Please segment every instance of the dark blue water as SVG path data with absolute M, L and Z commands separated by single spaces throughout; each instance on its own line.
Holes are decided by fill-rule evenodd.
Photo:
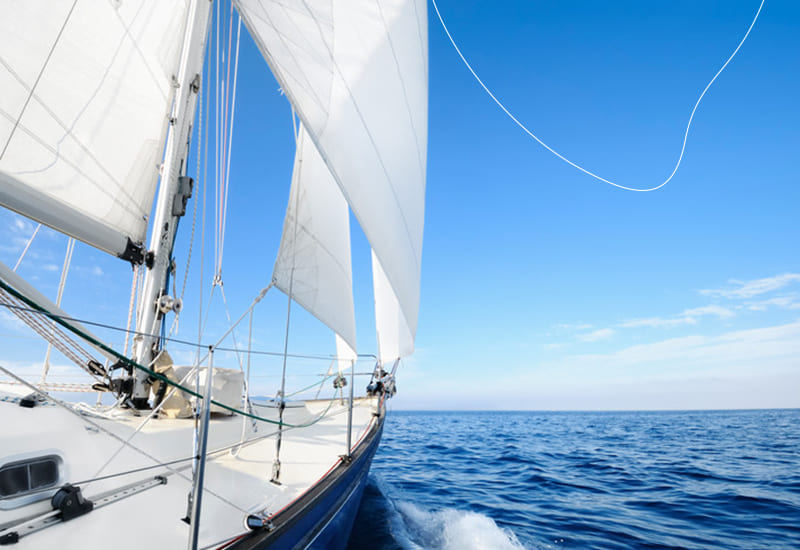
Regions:
M 555 412 L 391 412 L 350 543 L 349 550 L 446 549 L 622 549 L 635 548 L 748 549 L 800 549 L 800 410 L 768 410 L 764 411 L 559 413 Z

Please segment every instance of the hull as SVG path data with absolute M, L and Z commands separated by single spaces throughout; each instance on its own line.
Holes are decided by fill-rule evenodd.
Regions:
M 54 487 L 38 496 L 0 497 L 0 545 L 17 541 L 12 546 L 21 550 L 48 548 L 104 549 L 112 539 L 116 550 L 186 547 L 190 527 L 180 519 L 186 515 L 188 495 L 192 489 L 191 452 L 193 419 L 154 419 L 132 438 L 142 419 L 122 411 L 120 418 L 88 417 L 60 406 L 41 404 L 29 409 L 0 399 L 0 469 L 5 470 L 1 491 L 8 491 L 9 471 L 19 462 L 35 456 L 37 461 L 50 460 L 59 477 Z M 348 408 L 337 401 L 309 401 L 285 411 L 287 422 L 300 425 L 327 413 L 318 423 L 283 432 L 281 486 L 271 483 L 269 475 L 275 455 L 275 432 L 261 431 L 247 434 L 246 442 L 240 446 L 243 422 L 235 417 L 218 417 L 211 422 L 209 457 L 207 462 L 199 534 L 199 548 L 345 548 L 362 495 L 371 462 L 380 441 L 383 425 L 383 408 L 373 399 L 357 399 L 353 409 L 354 443 L 351 462 L 344 464 L 340 457 L 346 448 Z M 83 496 L 95 506 L 86 513 L 61 522 L 49 501 L 56 488 L 69 483 L 80 487 Z M 132 518 L 149 529 L 147 537 L 118 537 L 122 524 Z M 271 529 L 246 530 L 244 519 L 253 512 L 269 517 Z M 274 408 L 254 406 L 259 415 L 277 414 Z M 103 479 L 96 473 L 113 474 Z
M 272 528 L 254 532 L 227 548 L 238 550 L 342 550 L 346 547 L 361 500 L 371 464 L 380 442 L 385 417 L 381 415 L 361 442 L 355 447 L 350 464 L 340 463 L 329 472 L 305 494 L 272 517 Z

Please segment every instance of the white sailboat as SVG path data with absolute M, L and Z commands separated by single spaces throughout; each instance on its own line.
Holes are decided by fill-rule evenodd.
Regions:
M 0 302 L 85 373 L 86 385 L 102 398 L 84 404 L 63 398 L 63 385 L 47 380 L 50 347 L 41 378 L 27 376 L 0 362 L 0 545 L 18 548 L 345 548 L 381 432 L 398 362 L 413 352 L 418 311 L 427 146 L 427 14 L 423 0 L 234 0 L 234 6 L 296 114 L 296 154 L 282 238 L 269 287 L 253 289 L 253 305 L 238 318 L 244 321 L 272 286 L 286 294 L 332 331 L 335 360 L 310 398 L 288 400 L 286 361 L 272 401 L 250 398 L 250 368 L 219 368 L 215 360 L 226 334 L 198 334 L 196 360 L 187 366 L 173 364 L 168 351 L 173 342 L 163 328 L 182 311 L 182 302 L 167 282 L 174 275 L 176 227 L 192 194 L 188 147 L 200 121 L 208 37 L 220 5 L 206 0 L 32 0 L 0 4 L 0 206 L 136 266 L 144 275 L 138 297 L 131 348 L 109 345 L 60 307 L 62 293 L 53 301 L 10 267 L 0 263 Z M 364 395 L 355 395 L 357 351 L 349 229 L 351 211 L 371 246 L 378 350 Z

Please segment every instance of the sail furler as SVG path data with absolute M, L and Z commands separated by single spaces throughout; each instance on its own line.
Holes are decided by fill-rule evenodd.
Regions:
M 143 243 L 157 183 L 174 90 L 173 86 L 188 12 L 189 0 L 147 0 L 140 2 L 83 1 L 79 2 L 33 2 L 12 0 L 0 3 L 0 36 L 4 36 L 0 59 L 0 183 L 0 204 L 17 212 L 114 255 L 123 254 L 129 240 Z
M 353 302 L 349 215 L 347 203 L 316 148 L 301 124 L 297 140 L 297 149 L 289 201 L 285 218 L 282 238 L 273 272 L 273 284 L 340 336 L 351 349 L 356 349 L 355 315 Z
M 384 271 L 413 340 L 418 317 L 426 168 L 428 67 L 427 60 L 427 12 L 424 0 L 332 0 L 310 3 L 300 0 L 266 1 L 258 0 L 234 0 L 247 26 L 359 222 Z

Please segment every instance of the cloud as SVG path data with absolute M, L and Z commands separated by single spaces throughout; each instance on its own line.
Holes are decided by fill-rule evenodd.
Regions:
M 721 319 L 726 319 L 736 316 L 733 311 L 725 307 L 714 305 L 685 309 L 681 314 L 674 317 L 666 318 L 646 318 L 629 320 L 618 325 L 619 327 L 626 328 L 653 327 L 651 328 L 670 328 L 682 325 L 696 325 L 699 317 L 708 316 L 715 316 Z
M 571 357 L 572 361 L 599 363 L 610 365 L 635 365 L 642 368 L 649 363 L 666 363 L 675 368 L 679 365 L 706 363 L 714 363 L 724 368 L 728 365 L 739 365 L 746 364 L 749 368 L 756 369 L 770 360 L 781 359 L 791 359 L 794 365 L 800 356 L 800 320 L 788 324 L 765 328 L 731 331 L 715 337 L 696 335 L 669 339 L 653 343 L 631 346 L 608 355 L 588 355 Z
M 797 297 L 794 293 L 790 295 L 782 296 L 755 302 L 749 302 L 746 307 L 750 310 L 755 311 L 765 311 L 771 306 L 775 306 L 780 308 L 793 310 L 800 309 L 800 302 L 797 301 Z
M 655 317 L 653 318 L 643 318 L 630 320 L 617 325 L 622 328 L 638 328 L 642 327 L 663 328 L 670 328 L 681 325 L 688 324 L 696 324 L 696 319 L 689 317 L 661 318 Z
M 27 328 L 25 324 L 15 315 L 9 310 L 2 308 L 0 311 L 0 327 L 3 327 L 5 329 L 15 331 L 21 331 Z
M 723 319 L 735 316 L 734 312 L 727 308 L 715 305 L 707 306 L 689 309 L 686 310 L 680 315 L 686 318 L 691 317 L 695 317 L 709 315 L 713 315 Z
M 786 273 L 771 277 L 742 282 L 734 280 L 729 282 L 737 287 L 729 289 L 703 289 L 698 292 L 706 296 L 719 297 L 730 299 L 744 299 L 777 290 L 793 283 L 800 282 L 800 273 Z
M 589 333 L 583 334 L 578 336 L 578 339 L 584 342 L 596 342 L 601 340 L 605 340 L 611 338 L 615 334 L 615 330 L 608 328 L 600 329 Z

